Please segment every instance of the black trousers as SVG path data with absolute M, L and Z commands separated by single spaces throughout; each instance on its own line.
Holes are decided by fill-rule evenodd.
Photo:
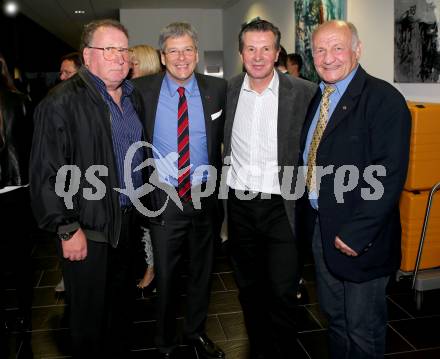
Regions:
M 272 194 L 271 199 L 261 199 L 261 194 L 254 199 L 248 200 L 240 200 L 235 194 L 235 190 L 230 190 L 228 202 L 228 223 L 231 257 L 237 283 L 251 350 L 250 358 L 260 357 L 273 359 L 278 358 L 289 359 L 294 357 L 293 351 L 296 344 L 296 327 L 295 323 L 296 299 L 296 294 L 298 282 L 298 257 L 296 241 L 287 218 L 282 196 Z
M 108 244 L 87 240 L 88 252 L 86 259 L 79 261 L 73 261 L 62 259 L 63 273 L 69 305 L 69 315 L 73 357 L 78 358 L 126 358 L 130 349 L 130 332 L 132 321 L 131 311 L 135 295 L 135 280 L 133 262 L 135 241 L 140 240 L 133 212 L 122 215 L 122 223 L 121 232 L 117 248 L 113 248 Z
M 157 290 L 158 294 L 157 303 L 157 323 L 156 344 L 161 352 L 169 352 L 177 345 L 176 330 L 176 307 L 179 297 L 178 288 L 181 280 L 179 267 L 184 253 L 188 253 L 189 261 L 188 265 L 187 294 L 187 302 L 184 329 L 185 336 L 190 339 L 204 332 L 208 308 L 210 292 L 210 282 L 213 258 L 214 234 L 216 232 L 215 217 L 218 211 L 215 198 L 202 199 L 201 209 L 194 209 L 192 203 L 185 203 L 182 211 L 170 200 L 165 210 L 159 218 L 150 219 L 153 248 Z

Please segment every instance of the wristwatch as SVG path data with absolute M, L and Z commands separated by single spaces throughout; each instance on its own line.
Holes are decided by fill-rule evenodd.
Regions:
M 58 235 L 59 239 L 63 241 L 67 241 L 71 239 L 74 234 L 76 233 L 77 229 L 76 230 L 69 232 L 62 233 L 58 233 Z

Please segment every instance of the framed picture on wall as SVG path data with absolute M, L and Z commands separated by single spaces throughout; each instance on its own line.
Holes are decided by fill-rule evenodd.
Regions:
M 394 25 L 394 81 L 401 83 L 440 83 L 440 37 L 439 33 L 440 21 L 440 0 L 394 0 L 395 20 Z
M 320 24 L 326 21 L 337 19 L 345 20 L 346 16 L 346 0 L 294 0 L 295 18 L 295 52 L 301 55 L 303 62 L 302 75 L 306 78 L 315 82 L 320 81 L 314 69 L 312 55 L 311 35 L 314 29 Z

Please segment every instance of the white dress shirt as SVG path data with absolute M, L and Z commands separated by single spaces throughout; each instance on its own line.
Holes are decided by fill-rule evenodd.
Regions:
M 275 194 L 280 194 L 279 172 L 277 150 L 278 95 L 279 87 L 279 74 L 274 70 L 274 75 L 269 85 L 261 94 L 251 89 L 248 75 L 246 74 L 241 88 L 233 125 L 231 143 L 231 166 L 227 178 L 227 185 L 234 189 Z

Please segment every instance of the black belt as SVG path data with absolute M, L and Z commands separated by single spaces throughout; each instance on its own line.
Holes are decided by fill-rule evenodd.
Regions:
M 271 199 L 277 199 L 282 198 L 282 196 L 278 194 L 271 194 L 267 193 L 248 190 L 241 190 L 230 188 L 229 190 L 231 195 L 237 199 L 242 199 L 240 198 L 252 196 L 253 197 L 248 199 L 251 200 L 256 201 Z

